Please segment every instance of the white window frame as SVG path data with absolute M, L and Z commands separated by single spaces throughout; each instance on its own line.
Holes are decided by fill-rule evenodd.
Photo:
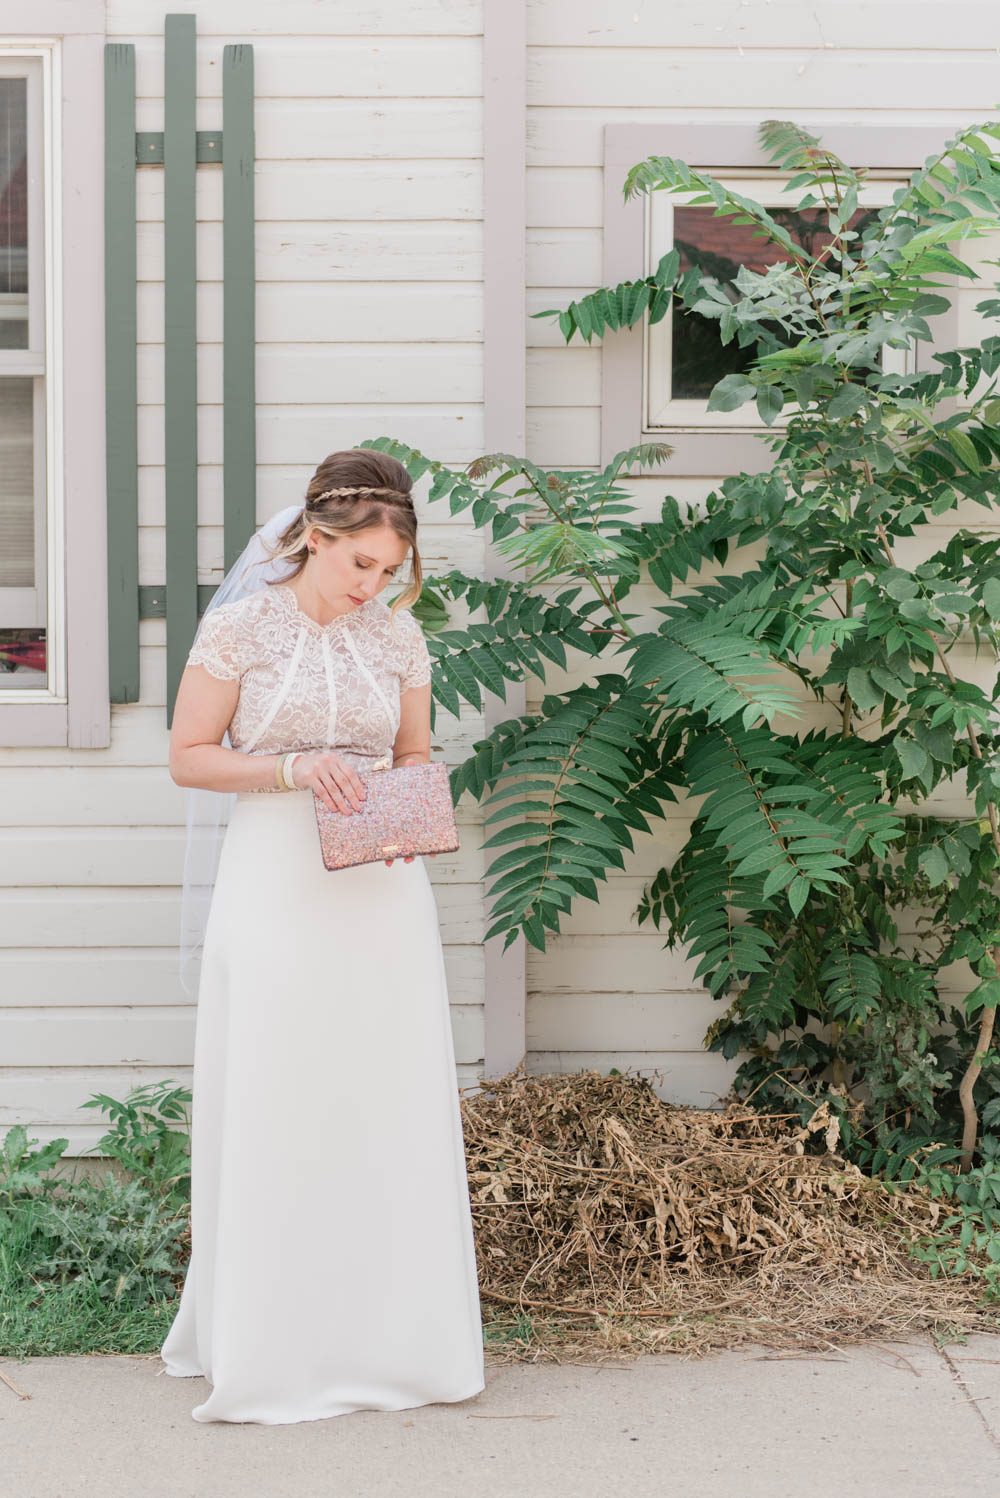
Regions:
M 37 593 L 42 592 L 45 609 L 47 684 L 22 687 L 4 681 L 0 703 L 66 703 L 66 693 L 62 456 L 59 438 L 62 403 L 61 354 L 61 161 L 52 101 L 61 94 L 58 42 L 25 45 L 0 38 L 0 77 L 27 75 L 28 175 L 28 349 L 0 351 L 0 377 L 25 377 L 33 379 L 33 454 L 35 505 L 35 587 L 28 589 L 0 588 L 0 628 L 38 626 Z
M 44 454 L 48 559 L 47 688 L 0 690 L 0 749 L 34 746 L 105 748 L 110 745 L 110 707 L 108 677 L 107 530 L 105 442 L 104 213 L 104 0 L 0 0 L 0 58 L 41 57 L 46 81 L 43 102 L 51 126 L 44 165 L 46 258 L 46 442 Z
M 668 193 L 640 194 L 624 201 L 622 187 L 630 167 L 654 155 L 674 156 L 719 177 L 741 176 L 744 181 L 777 175 L 758 143 L 755 122 L 714 124 L 687 120 L 669 123 L 610 123 L 604 131 L 604 250 L 602 283 L 609 286 L 644 276 L 648 249 L 647 200 Z M 768 471 L 774 458 L 757 430 L 734 423 L 732 413 L 723 413 L 727 426 L 691 423 L 652 429 L 645 427 L 645 372 L 648 366 L 646 335 L 648 314 L 639 326 L 606 334 L 601 347 L 601 465 L 606 466 L 617 453 L 647 441 L 665 441 L 674 449 L 671 456 L 648 472 L 660 475 L 720 478 L 739 472 Z M 846 124 L 813 120 L 809 127 L 846 163 L 885 177 L 907 178 L 955 132 L 955 127 L 882 123 Z M 957 346 L 957 307 L 952 311 L 934 319 L 935 343 L 921 343 L 916 352 L 916 368 L 934 369 L 933 352 Z
M 799 410 L 796 403 L 786 404 L 780 416 L 769 427 L 761 418 L 753 401 L 734 411 L 709 411 L 707 398 L 671 398 L 672 318 L 669 311 L 653 327 L 643 318 L 643 432 L 652 438 L 668 429 L 763 430 L 783 428 Z M 650 275 L 663 255 L 673 247 L 675 207 L 695 200 L 701 193 L 656 191 L 645 195 L 646 260 L 643 275 Z M 783 191 L 792 174 L 730 173 L 715 175 L 721 186 L 754 200 L 766 208 L 791 206 L 794 200 Z M 889 206 L 894 191 L 908 184 L 904 176 L 870 175 L 858 193 L 859 208 Z M 914 350 L 883 347 L 883 369 L 908 374 L 914 367 Z M 711 206 L 702 211 L 711 214 Z

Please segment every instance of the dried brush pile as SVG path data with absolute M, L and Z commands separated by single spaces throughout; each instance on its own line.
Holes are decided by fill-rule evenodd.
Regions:
M 838 1126 L 824 1103 L 803 1128 L 796 1115 L 762 1114 L 730 1098 L 720 1112 L 670 1105 L 642 1077 L 594 1072 L 530 1077 L 519 1069 L 461 1100 L 484 1318 L 493 1306 L 531 1318 L 532 1336 L 508 1354 L 561 1351 L 633 1354 L 639 1351 L 680 1351 L 691 1355 L 752 1341 L 774 1347 L 822 1348 L 876 1338 L 904 1338 L 920 1330 L 996 1330 L 1000 1314 L 979 1304 L 982 1287 L 971 1278 L 931 1278 L 929 1270 L 906 1253 L 905 1241 L 933 1228 L 944 1208 L 918 1187 L 894 1193 L 837 1154 Z

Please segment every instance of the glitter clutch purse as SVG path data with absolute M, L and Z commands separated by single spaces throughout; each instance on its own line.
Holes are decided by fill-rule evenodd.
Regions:
M 332 812 L 321 797 L 313 792 L 321 851 L 325 868 L 333 870 L 391 858 L 458 850 L 459 842 L 447 765 L 443 761 L 359 772 L 366 791 L 362 811 Z

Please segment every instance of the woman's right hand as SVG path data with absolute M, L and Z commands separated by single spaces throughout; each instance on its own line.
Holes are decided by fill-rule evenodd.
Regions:
M 336 752 L 328 750 L 316 752 L 301 752 L 291 765 L 291 778 L 298 789 L 313 789 L 331 810 L 348 813 L 354 810 L 361 811 L 365 792 L 364 785 L 357 772 Z

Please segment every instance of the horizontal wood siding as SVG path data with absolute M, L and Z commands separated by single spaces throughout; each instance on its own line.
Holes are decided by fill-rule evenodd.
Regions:
M 319 456 L 376 435 L 395 435 L 442 459 L 462 464 L 483 451 L 482 0 L 322 0 L 174 0 L 169 9 L 197 14 L 198 129 L 220 128 L 223 45 L 254 43 L 256 164 L 257 516 L 261 522 L 299 494 Z M 38 1137 L 69 1136 L 71 1154 L 93 1145 L 103 1126 L 79 1105 L 97 1090 L 121 1097 L 133 1083 L 190 1078 L 194 1006 L 177 984 L 175 938 L 185 797 L 167 776 L 165 621 L 150 618 L 140 623 L 140 702 L 113 710 L 109 750 L 0 749 L 0 1128 L 20 1120 Z M 992 5 L 885 1 L 683 0 L 671 5 L 624 5 L 615 0 L 528 0 L 528 313 L 566 303 L 602 280 L 603 133 L 608 122 L 750 121 L 781 114 L 818 128 L 835 121 L 933 124 L 944 136 L 992 110 L 1000 79 Z M 583 901 L 542 955 L 529 947 L 528 1067 L 534 1071 L 638 1067 L 669 1099 L 712 1106 L 725 1091 L 735 1066 L 701 1049 L 705 1028 L 720 1012 L 693 977 L 692 965 L 633 915 L 644 881 L 675 855 L 689 825 L 683 805 L 641 839 L 595 903 Z M 216 583 L 222 572 L 222 169 L 201 166 L 196 173 L 199 583 Z M 138 174 L 139 575 L 145 585 L 164 583 L 162 169 Z M 569 467 L 599 463 L 601 346 L 565 345 L 555 324 L 529 321 L 527 455 L 540 464 Z M 461 803 L 462 850 L 431 865 L 444 943 L 460 1086 L 473 1085 L 481 1065 L 485 926 L 478 808 Z M 106 0 L 107 39 L 136 45 L 138 129 L 162 129 L 162 8 L 147 0 Z M 417 496 L 425 568 L 484 570 L 483 536 Z M 714 481 L 680 473 L 631 483 L 643 516 L 655 517 L 664 492 L 695 501 Z M 482 719 L 466 706 L 459 720 L 440 714 L 432 753 L 456 764 L 482 733 Z M 982 511 L 968 505 L 899 547 L 900 565 L 914 565 L 964 523 L 982 527 Z M 528 681 L 528 706 L 585 678 L 586 663 L 571 654 L 567 671 Z M 960 292 L 960 339 L 976 336 L 976 288 Z M 933 801 L 943 812 L 967 809 L 960 794 L 939 789 Z M 632 602 L 651 621 L 656 592 L 643 584 Z M 958 965 L 948 979 L 959 993 L 967 976 Z
M 834 0 L 807 6 L 788 0 L 684 0 L 668 5 L 631 6 L 604 0 L 528 0 L 528 312 L 561 306 L 602 283 L 603 141 L 607 123 L 731 122 L 790 117 L 821 135 L 825 122 L 917 123 L 939 127 L 942 141 L 966 123 L 991 116 L 1000 84 L 994 12 L 981 3 L 934 6 L 891 0 L 874 5 Z M 683 804 L 655 826 L 600 889 L 600 903 L 582 902 L 542 953 L 528 948 L 528 1069 L 535 1071 L 632 1066 L 652 1076 L 659 1070 L 658 1090 L 673 1101 L 710 1106 L 738 1065 L 702 1049 L 702 1037 L 721 1009 L 697 982 L 685 954 L 664 949 L 662 934 L 633 918 L 644 884 L 678 853 L 689 824 Z M 529 456 L 538 464 L 568 468 L 601 463 L 601 344 L 565 343 L 555 322 L 529 322 L 527 359 Z M 694 502 L 722 478 L 695 478 L 677 470 L 627 483 L 644 518 L 656 519 L 664 494 Z M 900 566 L 912 566 L 947 542 L 959 521 L 989 535 L 981 508 L 968 504 L 897 547 Z M 979 320 L 973 309 L 996 277 L 986 266 L 981 284 L 959 292 L 960 342 L 975 338 Z M 550 668 L 544 690 L 558 692 L 588 677 L 587 662 L 574 652 L 566 673 Z M 655 623 L 656 591 L 645 583 L 629 597 L 642 622 Z M 932 804 L 963 813 L 970 809 L 961 793 L 938 790 Z M 814 704 L 803 699 L 802 727 L 821 722 Z M 959 993 L 970 974 L 959 964 L 947 978 Z M 542 685 L 530 681 L 528 711 L 541 705 Z M 984 661 L 971 674 L 991 686 L 994 670 Z M 978 260 L 996 256 L 1000 245 L 975 248 Z
M 338 0 L 200 0 L 165 7 L 197 16 L 197 129 L 222 128 L 223 46 L 246 41 L 255 46 L 257 523 L 299 498 L 316 463 L 329 452 L 380 435 L 395 435 L 448 462 L 465 463 L 482 450 L 482 25 L 480 0 L 385 0 L 375 9 Z M 112 709 L 112 744 L 107 750 L 0 749 L 0 1130 L 22 1121 L 37 1138 L 68 1137 L 72 1155 L 93 1145 L 106 1123 L 81 1103 L 98 1090 L 123 1097 L 131 1085 L 170 1077 L 190 1083 L 196 1005 L 179 986 L 176 945 L 184 839 L 185 794 L 167 774 L 165 620 L 140 621 L 140 701 Z M 196 171 L 198 583 L 216 584 L 223 574 L 222 167 L 201 165 Z M 163 585 L 166 565 L 163 399 L 163 167 L 137 174 L 139 582 Z M 462 850 L 427 862 L 441 919 L 459 1086 L 474 1086 L 483 1061 L 484 915 L 480 818 L 469 798 L 459 809 Z M 163 129 L 163 7 L 150 0 L 107 0 L 107 39 L 136 46 L 137 129 Z M 457 566 L 483 573 L 482 534 L 424 500 L 426 481 L 418 494 L 421 552 L 427 572 Z M 483 731 L 482 718 L 467 707 L 459 721 L 440 713 L 431 754 L 457 764 Z

